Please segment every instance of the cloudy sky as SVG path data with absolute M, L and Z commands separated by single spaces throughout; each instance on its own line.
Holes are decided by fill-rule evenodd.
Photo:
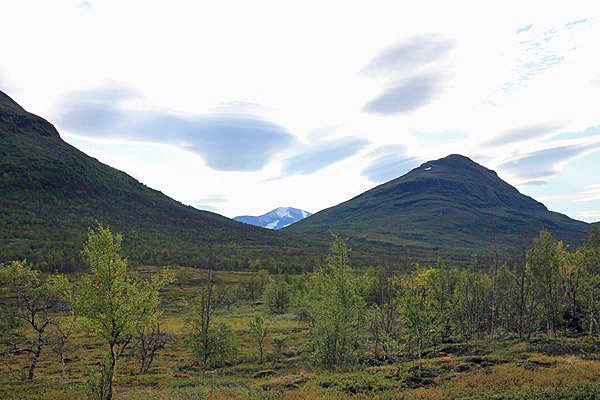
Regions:
M 378 184 L 401 175 L 424 162 L 458 152 L 498 171 L 501 177 L 554 210 L 585 221 L 600 221 L 600 8 L 587 1 L 450 2 L 246 1 L 29 1 L 5 1 L 0 4 L 2 48 L 0 63 L 0 88 L 27 109 L 54 122 L 65 140 L 87 153 L 182 202 L 231 217 L 242 214 L 260 214 L 279 206 L 291 206 L 314 212 L 350 198 Z

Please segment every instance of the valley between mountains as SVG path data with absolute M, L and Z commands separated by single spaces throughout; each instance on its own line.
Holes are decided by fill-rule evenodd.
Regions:
M 289 400 L 312 399 L 368 400 L 419 399 L 599 399 L 600 393 L 600 235 L 598 227 L 552 211 L 538 201 L 523 194 L 491 170 L 458 153 L 433 160 L 342 203 L 315 213 L 283 206 L 259 216 L 226 217 L 184 205 L 123 172 L 102 163 L 65 142 L 51 123 L 23 109 L 18 103 L 0 91 L 0 399 L 102 400 L 123 399 Z
M 128 175 L 95 160 L 63 141 L 52 124 L 26 111 L 7 95 L 0 92 L 0 181 L 2 218 L 0 224 L 4 245 L 0 250 L 0 261 L 26 258 L 36 262 L 58 263 L 65 270 L 78 269 L 80 264 L 78 254 L 89 227 L 97 222 L 106 223 L 125 236 L 124 246 L 132 263 L 157 264 L 206 265 L 209 261 L 228 269 L 243 269 L 252 260 L 265 267 L 281 259 L 295 271 L 312 269 L 334 234 L 341 235 L 351 246 L 359 262 L 378 257 L 389 260 L 401 255 L 410 259 L 433 260 L 440 256 L 452 260 L 463 260 L 475 255 L 486 256 L 492 243 L 503 256 L 511 256 L 514 243 L 528 244 L 543 229 L 547 229 L 557 238 L 572 246 L 581 245 L 589 228 L 588 224 L 549 210 L 542 204 L 521 193 L 490 170 L 464 156 L 454 155 L 427 162 L 406 174 L 333 207 L 312 214 L 295 208 L 279 208 L 258 217 L 242 216 L 231 219 L 184 205 L 145 185 Z

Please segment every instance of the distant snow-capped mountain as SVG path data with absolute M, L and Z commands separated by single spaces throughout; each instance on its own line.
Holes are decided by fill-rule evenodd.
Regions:
M 280 207 L 260 216 L 240 216 L 234 217 L 234 220 L 248 224 L 259 226 L 264 228 L 278 230 L 301 220 L 311 215 L 309 212 L 290 207 Z

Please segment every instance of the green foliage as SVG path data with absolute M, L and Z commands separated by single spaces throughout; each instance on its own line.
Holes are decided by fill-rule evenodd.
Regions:
M 421 359 L 423 350 L 437 341 L 441 333 L 443 315 L 436 306 L 433 288 L 431 284 L 431 278 L 434 273 L 434 269 L 419 269 L 403 279 L 402 292 L 399 298 L 401 319 L 405 328 L 407 342 L 411 347 L 412 352 L 418 356 L 419 360 Z
M 217 291 L 215 289 L 215 281 L 213 272 L 209 269 L 206 283 L 200 288 L 196 297 L 196 303 L 191 316 L 188 320 L 189 333 L 186 340 L 188 345 L 196 359 L 200 361 L 204 369 L 220 366 L 229 358 L 235 356 L 237 349 L 231 329 L 226 325 L 221 323 L 215 326 L 213 323 L 213 315 L 216 307 L 220 305 Z
M 587 334 L 595 297 L 590 284 L 598 274 L 589 247 L 572 251 L 558 246 L 557 252 L 560 286 L 556 338 L 548 334 L 542 309 L 543 293 L 531 290 L 538 312 L 531 313 L 531 337 L 518 338 L 519 324 L 521 263 L 499 267 L 495 273 L 453 268 L 440 264 L 434 268 L 418 268 L 409 274 L 389 269 L 371 270 L 364 274 L 348 268 L 348 278 L 353 281 L 365 304 L 362 321 L 351 332 L 358 341 L 353 361 L 333 366 L 334 372 L 310 369 L 304 361 L 319 354 L 314 340 L 313 297 L 317 274 L 285 277 L 293 296 L 305 299 L 308 320 L 298 320 L 289 313 L 269 320 L 268 336 L 265 331 L 266 319 L 264 305 L 250 301 L 240 301 L 225 310 L 221 294 L 238 287 L 250 277 L 249 273 L 234 273 L 195 271 L 178 285 L 168 286 L 162 296 L 167 317 L 161 321 L 161 330 L 169 334 L 165 353 L 144 376 L 137 375 L 140 359 L 127 356 L 119 359 L 120 378 L 115 381 L 114 397 L 126 399 L 175 398 L 281 399 L 285 398 L 328 399 L 406 398 L 469 399 L 504 398 L 508 399 L 597 398 L 600 366 L 597 339 L 578 336 Z M 67 373 L 62 377 L 55 357 L 42 356 L 35 382 L 14 383 L 0 376 L 0 399 L 49 398 L 58 399 L 107 397 L 112 360 L 107 352 L 98 358 L 99 342 L 76 330 Z M 194 343 L 184 323 L 182 308 L 188 306 L 184 301 L 198 291 L 194 312 L 199 322 L 203 303 L 217 308 L 204 341 L 201 330 Z M 273 363 L 272 370 L 259 369 L 255 359 L 260 338 Z M 368 339 L 374 345 L 373 326 L 383 331 L 389 320 L 391 337 L 381 335 L 376 355 L 366 344 Z M 491 335 L 492 319 L 492 275 L 496 275 L 497 307 L 495 335 Z M 205 341 L 212 352 L 205 368 L 220 368 L 211 372 L 198 371 L 193 361 L 203 362 Z M 64 298 L 56 309 L 62 320 L 70 314 Z M 337 251 L 343 257 L 328 257 L 332 264 L 348 263 L 343 251 Z M 422 338 L 413 335 L 414 327 L 422 327 Z M 86 360 L 97 360 L 86 370 L 81 367 Z M 153 267 L 138 269 L 138 274 L 150 274 Z M 12 299 L 4 297 L 1 305 L 12 306 Z M 336 294 L 336 285 L 327 285 L 329 294 Z M 331 273 L 330 265 L 322 265 L 325 273 Z M 235 357 L 238 343 L 243 353 Z M 0 365 L 0 375 L 8 370 Z M 579 317 L 571 318 L 573 308 Z M 524 277 L 531 279 L 531 270 Z M 212 296 L 206 296 L 212 286 Z M 316 356 L 314 361 L 324 366 Z
M 254 319 L 250 320 L 248 327 L 251 335 L 256 342 L 259 349 L 260 357 L 260 363 L 263 363 L 264 352 L 264 348 L 265 340 L 269 331 L 269 321 L 259 315 L 255 315 Z
M 561 280 L 559 264 L 559 255 L 562 245 L 555 241 L 550 233 L 544 230 L 540 234 L 534 241 L 534 246 L 527 252 L 527 266 L 531 272 L 534 285 L 533 289 L 535 294 L 540 300 L 545 321 L 546 328 L 549 334 L 556 335 L 556 331 L 560 316 L 558 307 L 560 299 Z
M 272 339 L 273 345 L 275 346 L 275 350 L 273 360 L 273 364 L 274 364 L 280 360 L 283 354 L 284 350 L 284 349 L 290 338 L 288 335 L 280 335 L 278 336 L 274 336 Z
M 398 294 L 401 288 L 401 280 L 388 268 L 383 268 L 376 272 L 372 269 L 368 269 L 367 274 L 372 277 L 367 297 L 372 303 L 369 308 L 366 317 L 374 352 L 376 357 L 380 357 L 380 350 L 382 350 L 384 356 L 388 357 L 398 349 L 400 334 L 399 304 Z
M 114 236 L 109 228 L 99 225 L 95 230 L 89 229 L 88 240 L 84 246 L 82 256 L 89 266 L 89 272 L 82 276 L 78 286 L 75 301 L 76 313 L 83 318 L 87 331 L 100 338 L 109 350 L 110 364 L 102 374 L 109 374 L 109 381 L 101 380 L 109 386 L 101 392 L 106 395 L 101 399 L 112 399 L 112 386 L 115 373 L 117 360 L 129 343 L 131 339 L 146 327 L 155 326 L 161 315 L 159 308 L 159 291 L 174 279 L 171 275 L 160 276 L 154 275 L 151 281 L 146 281 L 127 272 L 127 260 L 120 256 L 122 236 L 118 234 Z
M 289 286 L 285 280 L 279 278 L 272 281 L 266 288 L 264 294 L 264 300 L 272 314 L 282 314 L 288 311 L 291 301 L 291 295 Z
M 233 332 L 229 326 L 223 323 L 219 323 L 209 327 L 205 332 L 197 326 L 192 325 L 192 330 L 188 337 L 187 342 L 190 349 L 195 358 L 201 361 L 204 369 L 209 368 L 214 368 L 223 366 L 225 362 L 235 357 L 239 350 L 235 341 L 235 337 Z
M 3 345 L 8 349 L 4 354 L 13 355 L 25 352 L 30 355 L 29 365 L 26 379 L 33 380 L 38 362 L 43 351 L 51 341 L 48 332 L 50 327 L 58 323 L 55 315 L 59 302 L 67 297 L 70 290 L 69 282 L 64 276 L 56 275 L 44 276 L 40 271 L 36 270 L 26 261 L 15 261 L 7 265 L 0 267 L 0 285 L 4 288 L 5 296 L 12 300 L 6 308 L 6 315 L 1 318 L 0 328 L 4 331 L 2 338 Z M 20 326 L 25 326 L 29 329 L 22 329 L 17 333 L 16 328 Z
M 322 267 L 312 275 L 307 296 L 309 307 L 308 311 L 312 322 L 311 334 L 310 336 L 314 350 L 314 358 L 317 363 L 327 368 L 332 368 L 351 365 L 356 363 L 363 349 L 364 343 L 360 333 L 364 320 L 364 313 L 366 305 L 364 294 L 369 283 L 352 272 L 349 266 L 348 248 L 340 237 L 335 237 L 330 250 L 326 265 Z
M 245 293 L 245 297 L 250 299 L 254 301 L 261 296 L 267 284 L 270 280 L 270 272 L 264 269 L 260 269 L 259 271 L 252 275 L 250 279 L 243 285 L 243 289 Z
M 96 230 L 90 230 L 88 238 L 82 253 L 84 259 L 90 268 L 88 273 L 82 276 L 78 286 L 78 294 L 75 302 L 77 313 L 84 318 L 89 331 L 97 335 L 107 343 L 115 344 L 126 338 L 135 334 L 145 327 L 154 325 L 160 317 L 161 313 L 158 309 L 159 301 L 159 290 L 173 280 L 170 275 L 160 276 L 156 275 L 152 277 L 152 281 L 145 281 L 127 271 L 127 260 L 120 256 L 122 236 L 118 234 L 114 236 L 109 228 L 99 225 Z
M 600 249 L 600 233 L 597 224 L 592 224 L 590 227 L 587 240 L 586 243 L 586 247 L 589 249 Z
M 456 270 L 457 284 L 454 295 L 456 302 L 456 306 L 451 314 L 459 332 L 464 339 L 478 338 L 484 335 L 488 330 L 492 290 L 490 277 L 484 273 L 467 270 Z
M 391 391 L 399 386 L 399 382 L 377 374 L 364 371 L 360 372 L 340 375 L 332 375 L 319 377 L 317 384 L 323 388 L 334 388 L 347 395 L 366 395 L 376 393 L 381 393 L 385 391 Z
M 95 367 L 86 366 L 86 372 L 87 378 L 84 383 L 84 392 L 87 398 L 91 400 L 103 400 L 109 398 L 109 392 L 112 388 L 113 372 L 112 373 L 111 359 L 109 355 L 105 355 L 98 363 Z M 112 391 L 111 390 L 110 396 L 112 396 Z
M 15 318 L 7 311 L 3 305 L 0 305 L 0 337 L 5 338 L 12 334 L 17 324 Z

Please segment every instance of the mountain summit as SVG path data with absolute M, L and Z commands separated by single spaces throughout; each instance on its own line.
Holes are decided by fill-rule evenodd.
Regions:
M 547 209 L 543 204 L 521 193 L 515 188 L 498 177 L 497 173 L 461 155 L 453 154 L 441 159 L 427 162 L 400 177 L 378 186 L 350 200 L 317 213 L 309 219 L 297 223 L 285 229 L 294 232 L 325 237 L 332 231 L 349 239 L 356 247 L 377 245 L 385 247 L 400 247 L 415 254 L 443 255 L 448 254 L 466 256 L 487 251 L 494 242 L 506 254 L 514 253 L 522 240 L 528 246 L 531 239 L 543 229 L 548 229 L 558 238 L 568 243 L 580 243 L 587 231 L 588 225 Z
M 259 226 L 264 228 L 277 230 L 286 227 L 312 215 L 311 213 L 296 208 L 288 207 L 280 207 L 260 216 L 240 216 L 234 217 L 234 220 L 248 224 Z

